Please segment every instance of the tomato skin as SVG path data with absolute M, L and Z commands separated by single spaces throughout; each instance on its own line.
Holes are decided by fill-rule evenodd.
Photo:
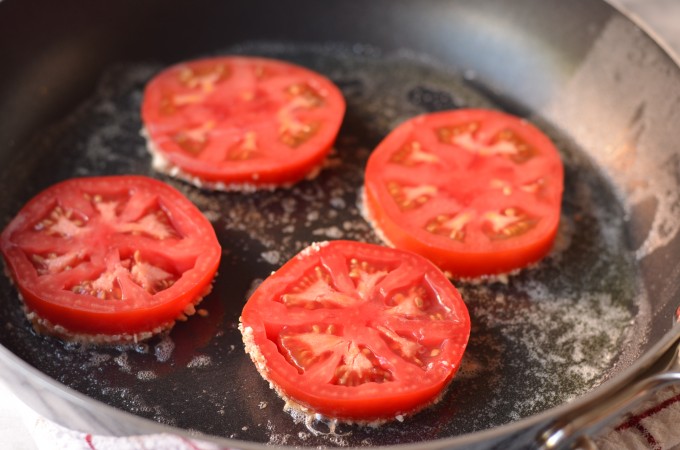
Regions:
M 366 166 L 363 203 L 366 216 L 383 239 L 391 245 L 417 253 L 431 260 L 454 278 L 471 278 L 509 273 L 537 262 L 551 250 L 559 225 L 564 172 L 558 151 L 546 135 L 527 122 L 508 114 L 485 110 L 455 110 L 423 115 L 404 122 L 389 134 L 374 150 Z M 526 230 L 493 239 L 485 236 L 482 219 L 487 212 L 519 208 L 531 211 L 531 221 Z M 397 179 L 400 188 L 426 186 L 436 193 L 425 192 L 423 205 L 399 204 L 396 189 L 388 184 Z M 436 229 L 438 223 L 457 216 L 462 218 L 466 213 L 473 217 L 460 228 L 467 235 L 461 239 L 428 231 L 428 226 Z M 502 154 L 497 139 L 505 131 L 518 141 L 517 147 L 530 149 L 525 156 Z M 400 151 L 404 154 L 414 142 L 418 143 L 419 161 L 395 164 Z M 453 140 L 456 133 L 467 134 L 463 128 L 473 123 L 477 128 L 470 133 L 472 145 L 479 146 L 474 151 L 464 148 L 466 141 L 460 138 L 461 146 Z M 442 134 L 453 143 L 442 143 Z M 456 130 L 446 135 L 442 130 Z M 434 219 L 438 215 L 446 219 Z
M 221 249 L 211 225 L 194 205 L 175 189 L 159 181 L 139 176 L 111 176 L 72 179 L 51 186 L 30 200 L 0 234 L 0 247 L 10 275 L 21 294 L 28 311 L 49 322 L 53 334 L 85 340 L 96 335 L 108 336 L 156 333 L 171 326 L 180 317 L 209 292 L 221 257 Z M 112 274 L 110 285 L 120 290 L 121 298 L 96 298 L 105 290 L 94 287 L 99 279 L 103 283 L 108 273 Z M 49 262 L 73 252 L 81 255 L 72 263 L 73 267 L 49 269 Z M 108 219 L 96 204 L 124 205 Z M 168 284 L 149 287 L 153 292 L 144 289 L 139 280 Z M 162 238 L 145 235 L 148 230 L 152 233 L 177 233 Z M 53 230 L 71 229 L 72 234 L 61 235 Z M 112 198 L 111 202 L 96 200 L 98 195 Z M 125 258 L 129 265 L 127 271 L 121 261 Z M 58 211 L 67 211 L 68 219 Z M 155 280 L 157 276 L 167 278 Z
M 225 56 L 189 61 L 169 67 L 154 77 L 147 85 L 141 110 L 151 152 L 166 159 L 172 168 L 168 172 L 201 185 L 225 190 L 270 187 L 292 184 L 314 173 L 321 165 L 332 148 L 345 112 L 345 101 L 339 89 L 329 80 L 314 71 L 286 62 L 267 58 L 238 56 Z
M 470 324 L 468 312 L 457 290 L 433 264 L 418 255 L 376 245 L 347 241 L 332 241 L 311 246 L 289 261 L 260 285 L 249 299 L 242 312 L 241 327 L 246 348 L 260 372 L 287 401 L 297 404 L 298 408 L 339 420 L 365 423 L 393 420 L 399 415 L 411 414 L 435 402 L 456 373 L 469 336 Z M 344 383 L 338 374 L 355 344 L 374 359 L 370 374 L 381 373 L 376 380 L 360 380 L 358 384 Z M 297 367 L 282 349 L 289 328 L 294 328 L 292 335 L 321 340 L 316 347 L 296 349 L 303 361 L 311 353 L 318 352 L 306 367 Z M 412 317 L 395 310 L 409 303 L 391 303 L 412 287 L 417 290 L 422 310 L 412 306 Z M 337 295 L 342 306 L 286 303 L 286 296 L 295 296 L 299 291 L 321 303 Z M 388 338 L 393 330 L 398 330 L 399 339 L 406 338 L 403 345 Z M 324 294 L 318 283 L 320 278 L 333 288 Z M 369 282 L 363 289 L 361 280 L 370 279 L 372 274 L 378 274 L 375 285 Z M 420 361 L 407 349 L 419 348 Z M 315 331 L 308 333 L 299 331 L 310 327 Z M 367 277 L 360 273 L 366 267 Z M 329 339 L 335 343 L 331 345 L 324 343 Z

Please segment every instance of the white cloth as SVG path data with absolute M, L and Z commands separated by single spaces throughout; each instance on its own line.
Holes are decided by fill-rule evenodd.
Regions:
M 672 450 L 680 448 L 680 386 L 674 386 L 663 390 L 639 407 L 632 416 L 624 420 L 596 440 L 600 450 L 637 449 Z
M 32 438 L 31 434 L 23 419 L 23 414 L 28 408 L 16 398 L 14 394 L 9 390 L 4 382 L 0 378 L 0 441 L 3 448 L 18 450 L 37 450 L 36 444 Z

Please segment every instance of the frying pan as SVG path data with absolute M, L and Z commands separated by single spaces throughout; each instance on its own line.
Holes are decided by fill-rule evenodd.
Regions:
M 91 433 L 125 435 L 167 432 L 197 438 L 223 447 L 262 448 L 269 445 L 512 448 L 568 445 L 653 389 L 676 379 L 678 326 L 674 326 L 680 286 L 680 138 L 680 69 L 665 51 L 629 19 L 603 1 L 495 0 L 248 1 L 49 2 L 6 0 L 0 4 L 0 217 L 4 226 L 27 199 L 57 181 L 76 176 L 134 173 L 158 177 L 183 191 L 212 221 L 225 251 L 213 292 L 202 302 L 209 315 L 178 324 L 170 334 L 133 347 L 103 348 L 70 345 L 33 333 L 21 311 L 16 292 L 7 279 L 0 280 L 0 363 L 3 378 L 29 406 L 62 425 Z M 423 112 L 463 107 L 497 108 L 529 119 L 550 135 L 560 149 L 566 172 L 562 222 L 555 249 L 542 263 L 502 282 L 457 283 L 469 307 L 474 329 L 461 369 L 441 402 L 416 416 L 378 428 L 342 426 L 334 434 L 320 421 L 308 428 L 282 412 L 283 404 L 260 377 L 244 352 L 236 325 L 247 295 L 258 282 L 311 241 L 340 238 L 379 242 L 359 212 L 358 201 L 364 163 L 371 149 L 400 121 Z M 144 84 L 160 69 L 181 60 L 228 53 L 269 56 L 291 61 L 324 73 L 340 86 L 348 102 L 347 114 L 328 167 L 317 178 L 290 189 L 249 194 L 205 192 L 153 172 L 140 130 L 139 108 Z

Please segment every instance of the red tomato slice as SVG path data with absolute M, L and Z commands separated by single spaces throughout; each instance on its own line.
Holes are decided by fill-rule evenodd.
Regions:
M 10 273 L 22 296 L 30 318 L 39 330 L 71 340 L 102 341 L 140 340 L 171 327 L 176 319 L 194 313 L 194 307 L 209 291 L 221 257 L 221 249 L 212 226 L 194 205 L 175 189 L 159 181 L 139 176 L 113 176 L 73 179 L 51 186 L 28 202 L 0 235 L 0 247 Z
M 246 348 L 262 376 L 272 383 L 281 396 L 310 415 L 316 413 L 340 420 L 363 422 L 392 420 L 399 415 L 412 413 L 436 401 L 457 370 L 469 337 L 470 323 L 467 309 L 458 292 L 438 268 L 418 255 L 390 248 L 350 241 L 333 241 L 313 245 L 300 253 L 262 283 L 251 296 L 241 314 L 241 328 Z
M 282 61 L 262 58 L 232 56 L 204 59 L 183 63 L 166 69 L 151 80 L 147 85 L 142 106 L 142 117 L 149 140 L 149 148 L 156 156 L 155 167 L 200 185 L 225 190 L 278 186 L 297 182 L 320 168 L 336 137 L 344 115 L 345 103 L 342 94 L 332 82 L 314 71 Z
M 550 250 L 558 229 L 563 187 L 563 166 L 557 149 L 543 133 L 524 120 L 503 113 L 486 110 L 456 110 L 424 115 L 409 120 L 397 127 L 379 144 L 370 157 L 365 171 L 364 204 L 368 218 L 385 240 L 396 247 L 415 252 L 431 260 L 452 277 L 468 278 L 507 273 L 534 263 L 543 258 Z

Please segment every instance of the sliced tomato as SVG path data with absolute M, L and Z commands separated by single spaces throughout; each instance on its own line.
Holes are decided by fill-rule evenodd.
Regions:
M 269 187 L 297 182 L 318 169 L 331 149 L 344 116 L 345 104 L 342 94 L 332 82 L 318 73 L 287 62 L 262 58 L 229 56 L 190 61 L 170 67 L 153 78 L 147 85 L 142 106 L 142 117 L 152 153 L 159 155 L 171 165 L 170 173 L 214 188 L 235 189 L 245 187 Z
M 418 116 L 401 124 L 382 141 L 370 156 L 365 172 L 364 205 L 368 217 L 383 238 L 396 247 L 412 251 L 428 258 L 453 277 L 468 278 L 507 273 L 539 261 L 550 251 L 559 226 L 563 182 L 563 167 L 558 151 L 548 137 L 528 122 L 514 116 L 490 110 L 456 110 Z
M 350 241 L 332 241 L 313 245 L 296 256 L 263 282 L 250 297 L 242 312 L 241 327 L 247 350 L 261 373 L 283 397 L 312 413 L 342 420 L 364 422 L 394 419 L 399 415 L 412 413 L 435 402 L 457 371 L 469 337 L 470 321 L 466 307 L 458 292 L 438 268 L 418 255 L 386 247 Z
M 10 274 L 18 288 L 29 312 L 38 316 L 43 331 L 75 339 L 96 336 L 125 335 L 129 340 L 171 327 L 175 320 L 193 312 L 193 306 L 209 291 L 221 257 L 221 249 L 212 226 L 196 207 L 177 190 L 159 181 L 139 176 L 111 176 L 72 179 L 49 187 L 27 203 L 7 226 L 0 237 L 0 247 Z

